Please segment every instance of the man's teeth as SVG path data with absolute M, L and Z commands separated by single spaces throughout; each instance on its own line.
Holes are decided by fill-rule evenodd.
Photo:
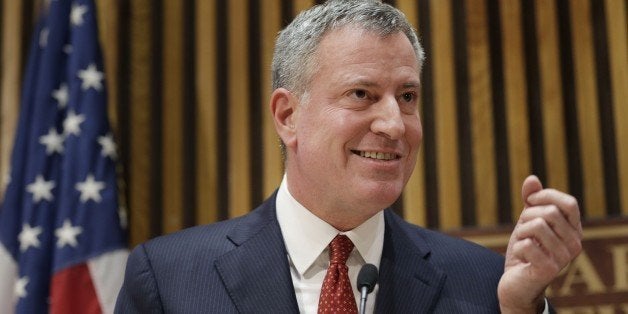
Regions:
M 396 159 L 396 154 L 392 153 L 374 152 L 370 152 L 360 151 L 360 155 L 361 157 L 370 158 L 381 160 L 391 160 Z

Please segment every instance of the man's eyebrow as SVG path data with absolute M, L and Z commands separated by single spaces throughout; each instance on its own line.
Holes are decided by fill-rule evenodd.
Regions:
M 404 89 L 405 88 L 418 88 L 420 87 L 420 83 L 418 81 L 416 82 L 407 82 L 402 85 Z

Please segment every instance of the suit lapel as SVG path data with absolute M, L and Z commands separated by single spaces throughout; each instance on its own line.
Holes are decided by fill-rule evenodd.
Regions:
M 385 214 L 386 222 L 384 245 L 380 267 L 380 280 L 376 308 L 376 313 L 429 313 L 438 300 L 442 288 L 447 276 L 440 270 L 428 262 L 430 250 L 424 243 L 412 240 L 406 232 L 406 223 L 387 209 Z M 419 238 L 418 233 L 415 238 Z
M 242 218 L 237 227 L 227 236 L 237 247 L 217 260 L 215 266 L 223 282 L 239 312 L 298 313 L 298 307 L 292 283 L 286 251 L 280 229 L 276 219 L 275 200 L 273 196 L 252 213 Z

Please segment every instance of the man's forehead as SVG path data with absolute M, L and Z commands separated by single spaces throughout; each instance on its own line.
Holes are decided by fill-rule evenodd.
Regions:
M 368 51 L 358 51 L 362 44 L 370 44 L 378 40 L 373 41 L 374 38 L 383 40 L 385 41 L 395 37 L 400 38 L 407 42 L 409 50 L 414 57 L 417 67 L 420 68 L 420 62 L 413 46 L 409 38 L 402 31 L 398 31 L 387 34 L 382 34 L 376 31 L 368 29 L 356 24 L 350 24 L 344 26 L 328 30 L 322 37 L 315 50 L 313 55 L 315 62 L 319 62 L 323 61 L 321 57 L 328 57 L 327 54 L 333 54 L 343 49 L 347 52 L 341 56 L 345 56 L 350 53 L 355 53 L 361 55 Z

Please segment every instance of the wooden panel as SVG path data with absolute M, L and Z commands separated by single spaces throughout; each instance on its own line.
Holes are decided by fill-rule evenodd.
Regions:
M 247 31 L 248 27 L 247 12 L 247 0 L 233 0 L 228 3 L 229 17 L 229 80 L 228 84 L 229 94 L 229 187 L 229 216 L 233 217 L 243 215 L 251 209 L 250 182 L 250 161 L 251 157 L 249 131 L 249 86 L 247 78 L 248 74 L 248 56 Z
M 397 8 L 405 14 L 407 19 L 408 19 L 415 29 L 418 29 L 418 1 L 414 0 L 398 0 L 396 6 Z
M 0 73 L 1 84 L 0 87 L 0 130 L 1 137 L 0 138 L 0 200 L 2 200 L 5 187 L 9 180 L 10 160 L 19 112 L 20 94 L 20 89 L 22 77 L 21 72 L 22 57 L 26 55 L 26 51 L 22 51 L 22 30 L 19 25 L 22 25 L 22 1 L 3 1 L 2 6 L 2 45 Z
M 418 156 L 414 171 L 407 184 L 402 194 L 403 200 L 403 218 L 412 223 L 418 225 L 424 226 L 427 224 L 427 220 L 425 206 L 425 180 L 424 171 L 422 167 L 424 163 L 424 154 L 422 149 L 421 149 Z
M 436 135 L 437 165 L 439 188 L 438 186 L 440 228 L 445 229 L 455 228 L 461 226 L 460 196 L 456 107 L 455 92 L 451 86 L 455 86 L 452 30 L 451 0 L 431 0 L 430 5 L 430 12 L 432 20 L 433 55 L 435 117 L 426 117 L 426 119 L 436 119 Z
M 505 96 L 506 104 L 507 133 L 510 169 L 510 178 L 512 205 L 512 213 L 513 223 L 517 220 L 523 207 L 521 196 L 521 185 L 523 181 L 530 173 L 530 160 L 528 118 L 526 103 L 526 88 L 521 21 L 521 14 L 520 1 L 500 0 L 503 46 Z
M 621 207 L 622 214 L 628 215 L 628 123 L 624 122 L 628 120 L 628 39 L 626 14 L 628 2 L 624 0 L 606 0 L 606 15 L 610 60 L 610 65 L 613 95 L 614 124 L 616 128 L 616 136 L 617 156 L 619 172 L 619 187 Z
M 315 4 L 315 0 L 292 0 L 293 2 L 293 16 L 294 16 L 298 15 L 301 11 L 305 10 L 311 7 Z
M 152 54 L 150 41 L 152 34 L 150 21 L 151 15 L 151 0 L 138 0 L 131 3 L 130 41 L 131 75 L 130 104 L 132 104 L 130 112 L 131 116 L 130 123 L 130 159 L 128 168 L 129 174 L 129 204 L 131 212 L 130 219 L 130 245 L 134 246 L 150 237 L 150 221 L 152 214 L 150 191 L 151 174 L 150 119 L 151 106 L 150 99 L 151 66 L 150 59 Z
M 163 57 L 162 62 L 163 66 L 162 113 L 163 120 L 162 165 L 163 180 L 162 182 L 163 222 L 162 233 L 169 233 L 181 229 L 182 225 L 182 200 L 183 166 L 182 162 L 183 144 L 183 118 L 182 114 L 183 86 L 183 14 L 183 1 L 163 1 L 164 25 L 169 25 L 163 28 L 163 40 L 162 45 Z
M 540 88 L 544 131 L 545 146 L 544 146 L 547 174 L 547 182 L 544 182 L 547 186 L 565 191 L 569 189 L 568 180 L 565 127 L 561 81 L 558 39 L 556 16 L 556 7 L 554 1 L 536 0 L 537 33 L 540 77 L 541 84 Z
M 425 200 L 425 177 L 423 165 L 424 165 L 424 149 L 420 146 L 417 162 L 415 166 L 414 171 L 407 184 L 402 195 L 403 199 L 403 215 L 406 220 L 415 224 L 425 226 L 427 223 L 426 219 Z M 397 6 L 406 16 L 415 28 L 418 28 L 418 5 L 416 1 L 409 0 L 405 1 L 399 1 Z M 418 109 L 422 112 L 421 108 Z
M 275 130 L 273 119 L 271 114 L 269 101 L 272 90 L 271 77 L 271 66 L 275 39 L 281 27 L 281 15 L 280 0 L 267 0 L 261 7 L 262 18 L 261 33 L 262 38 L 261 42 L 262 74 L 262 103 L 264 107 L 262 111 L 263 115 L 262 127 L 263 129 L 263 158 L 264 162 L 263 169 L 263 195 L 266 197 L 272 194 L 279 185 L 283 175 L 283 163 L 281 153 L 279 147 L 280 140 Z
M 218 179 L 216 170 L 218 166 L 216 151 L 217 144 L 216 137 L 217 132 L 216 125 L 216 66 L 215 62 L 216 56 L 215 0 L 201 0 L 196 2 L 197 14 L 196 44 L 197 50 L 196 57 L 197 69 L 196 73 L 197 95 L 197 125 L 196 143 L 197 147 L 196 170 L 196 196 L 197 200 L 196 217 L 197 224 L 205 224 L 216 221 L 218 216 L 217 199 L 217 193 Z
M 603 217 L 605 213 L 604 186 L 604 174 L 602 166 L 601 139 L 598 107 L 597 103 L 596 76 L 593 45 L 590 2 L 586 0 L 571 0 L 571 16 L 573 51 L 574 64 L 575 68 L 576 100 L 578 115 L 579 137 L 580 138 L 584 180 L 584 203 L 582 207 L 588 217 Z
M 118 64 L 118 49 L 119 17 L 119 1 L 96 0 L 98 24 L 101 48 L 103 54 L 107 92 L 107 97 L 108 115 L 112 130 L 118 130 L 117 120 L 118 114 L 116 105 L 118 98 L 118 89 L 115 83 L 119 73 Z
M 474 173 L 477 224 L 481 226 L 494 225 L 497 221 L 497 196 L 495 158 L 495 146 L 493 134 L 493 111 L 491 95 L 491 78 L 489 54 L 488 27 L 487 23 L 486 0 L 466 0 L 465 5 L 467 9 L 467 44 L 469 64 L 469 81 L 473 151 Z

